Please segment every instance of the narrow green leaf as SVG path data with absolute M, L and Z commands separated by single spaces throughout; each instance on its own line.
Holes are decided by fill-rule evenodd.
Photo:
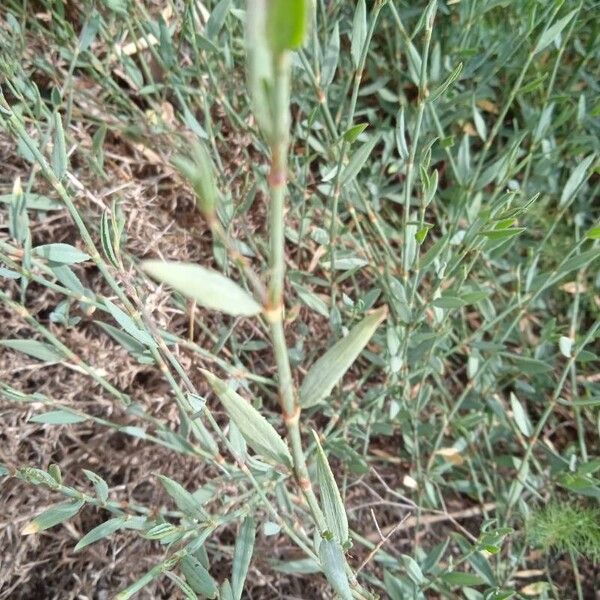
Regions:
M 368 127 L 368 123 L 360 123 L 349 128 L 343 135 L 344 139 L 349 143 L 353 143 L 364 130 Z
M 221 0 L 212 11 L 205 27 L 205 34 L 208 39 L 214 41 L 221 30 L 231 6 L 231 0 Z
M 510 228 L 504 228 L 488 230 L 481 231 L 482 235 L 483 235 L 492 240 L 503 240 L 511 238 L 516 236 L 522 233 L 527 228 L 523 227 L 512 227 Z
M 171 571 L 168 571 L 164 573 L 168 578 L 172 580 L 175 584 L 183 593 L 185 600 L 197 600 L 198 597 L 192 588 L 180 577 Z
M 62 179 L 67 170 L 68 162 L 65 138 L 62 121 L 59 113 L 54 113 L 54 126 L 53 145 L 51 157 L 51 164 L 53 172 L 58 179 Z
M 425 573 L 432 571 L 437 565 L 445 553 L 450 541 L 450 538 L 446 538 L 446 540 L 435 546 L 431 549 L 425 558 L 422 564 L 422 571 Z
M 267 37 L 272 51 L 277 54 L 287 50 L 295 49 L 303 45 L 308 23 L 309 0 L 270 0 L 268 3 L 266 27 Z
M 407 160 L 409 153 L 406 140 L 405 134 L 406 126 L 405 128 L 404 106 L 399 111 L 397 115 L 395 131 L 396 144 L 398 152 L 400 156 L 403 160 Z
M 363 49 L 367 36 L 367 24 L 366 5 L 365 0 L 358 0 L 354 15 L 351 42 L 351 55 L 354 68 L 358 68 Z
M 466 303 L 462 298 L 448 294 L 445 294 L 437 298 L 432 301 L 432 305 L 438 308 L 447 309 L 452 309 L 459 308 L 465 305 Z
M 291 467 L 292 461 L 287 445 L 272 426 L 251 404 L 230 388 L 222 381 L 207 371 L 201 370 L 215 393 L 223 404 L 229 416 L 234 422 L 250 447 L 259 454 L 270 458 L 276 462 Z
M 586 251 L 574 256 L 566 261 L 558 271 L 558 275 L 564 275 L 572 271 L 581 269 L 593 261 L 600 257 L 600 249 L 594 248 L 590 250 Z
M 364 143 L 352 156 L 349 162 L 340 175 L 340 182 L 342 186 L 346 184 L 356 177 L 367 161 L 376 145 L 379 141 L 381 135 L 377 134 L 372 136 L 370 140 Z
M 452 572 L 441 575 L 441 577 L 444 581 L 450 585 L 455 586 L 474 586 L 481 585 L 485 584 L 485 581 L 475 574 L 458 572 Z
M 410 578 L 416 585 L 420 585 L 425 582 L 425 578 L 420 567 L 416 561 L 411 557 L 405 554 L 402 554 L 401 557 L 402 562 L 407 573 Z
M 574 197 L 579 187 L 587 177 L 587 171 L 596 156 L 592 154 L 582 160 L 574 170 L 569 177 L 562 192 L 559 204 L 559 209 L 567 206 Z
M 160 575 L 163 571 L 163 564 L 158 564 L 131 585 L 117 594 L 114 598 L 114 600 L 128 600 L 131 598 L 144 587 L 150 583 Z
M 250 517 L 246 517 L 242 523 L 235 543 L 231 581 L 232 595 L 235 600 L 240 600 L 242 596 L 244 585 L 253 553 L 256 529 L 254 520 Z
M 387 317 L 387 307 L 383 306 L 371 313 L 352 329 L 347 336 L 336 343 L 320 358 L 312 365 L 303 381 L 300 392 L 300 402 L 303 407 L 311 407 L 329 395 L 334 386 L 338 383 L 368 343 L 378 326 Z
M 90 259 L 89 255 L 71 245 L 62 243 L 54 243 L 35 247 L 32 249 L 32 253 L 37 256 L 42 257 L 53 262 L 68 265 L 83 262 Z
M 320 84 L 325 89 L 331 84 L 335 76 L 335 73 L 338 66 L 340 49 L 339 23 L 336 20 L 328 43 L 325 49 L 321 70 L 321 77 Z
M 191 263 L 169 262 L 154 260 L 147 260 L 142 263 L 142 268 L 152 277 L 172 287 L 179 292 L 195 300 L 201 305 L 207 308 L 221 311 L 234 316 L 250 316 L 258 314 L 261 310 L 261 306 L 244 290 L 236 283 L 219 273 Z
M 156 347 L 156 344 L 149 333 L 138 328 L 132 319 L 121 309 L 109 300 L 105 298 L 104 302 L 108 310 L 118 324 L 130 335 L 135 339 L 146 346 L 151 347 Z
M 313 430 L 313 434 L 316 444 L 317 479 L 319 484 L 321 500 L 324 514 L 328 529 L 333 533 L 340 544 L 344 545 L 348 539 L 349 532 L 346 512 L 344 506 L 339 490 L 325 454 L 319 440 L 317 433 Z
M 145 351 L 146 347 L 145 345 L 139 342 L 129 334 L 107 323 L 99 321 L 94 321 L 96 324 L 129 352 L 133 354 L 141 354 Z
M 86 420 L 85 416 L 75 414 L 66 410 L 56 410 L 32 416 L 29 420 L 29 422 L 48 424 L 73 424 L 82 422 Z
M 164 538 L 172 535 L 179 532 L 179 529 L 170 523 L 159 523 L 142 534 L 145 539 L 160 540 Z
M 62 354 L 51 345 L 35 340 L 7 339 L 9 340 L 0 340 L 0 345 L 26 354 L 42 361 L 50 363 L 60 362 L 65 359 Z
M 64 205 L 60 202 L 39 194 L 23 192 L 23 200 L 27 209 L 34 210 L 46 211 L 59 210 L 64 208 Z M 0 203 L 10 205 L 13 201 L 13 194 L 2 194 L 0 197 Z
M 567 358 L 571 357 L 572 353 L 573 339 L 567 336 L 561 336 L 559 339 L 559 347 L 561 354 Z
M 517 426 L 523 435 L 528 437 L 533 434 L 533 428 L 526 410 L 522 404 L 515 395 L 515 394 L 511 392 L 510 397 L 510 402 L 514 420 Z
M 577 12 L 577 9 L 575 9 L 560 19 L 546 30 L 542 34 L 539 39 L 534 50 L 534 55 L 545 49 L 563 30 Z
M 276 535 L 281 531 L 281 526 L 274 522 L 271 521 L 264 523 L 262 528 L 263 534 L 267 537 L 271 536 Z
M 459 63 L 443 82 L 433 92 L 428 99 L 429 102 L 434 102 L 442 96 L 452 84 L 459 77 L 463 67 L 463 63 Z
M 169 496 L 173 499 L 180 510 L 190 517 L 203 521 L 208 520 L 209 516 L 192 494 L 190 493 L 177 482 L 164 475 L 159 475 L 158 477 Z
M 600 226 L 596 226 L 591 228 L 587 231 L 585 235 L 586 239 L 590 239 L 594 240 L 596 239 L 600 239 Z
M 86 296 L 86 290 L 81 282 L 69 266 L 62 264 L 52 264 L 51 268 L 58 281 L 68 289 L 73 292 L 81 296 Z
M 55 505 L 46 510 L 29 522 L 22 531 L 22 535 L 34 534 L 52 527 L 65 521 L 76 515 L 84 504 L 83 500 L 69 501 Z
M 221 585 L 220 592 L 220 597 L 219 595 L 220 600 L 235 600 L 231 587 L 231 584 L 227 578 Z
M 216 598 L 217 594 L 217 586 L 215 581 L 198 559 L 188 554 L 182 559 L 180 564 L 183 575 L 184 574 L 186 581 L 195 592 L 209 598 Z
M 108 485 L 104 479 L 92 471 L 85 469 L 82 470 L 88 479 L 93 485 L 99 500 L 104 503 L 108 500 L 109 489 Z
M 293 284 L 294 289 L 303 303 L 316 312 L 327 318 L 329 317 L 329 309 L 325 301 L 315 294 L 309 291 L 302 286 Z
M 345 561 L 342 549 L 339 543 L 334 539 L 329 540 L 321 539 L 319 547 L 319 557 L 322 569 L 328 581 L 336 593 L 340 596 L 341 600 L 352 600 L 352 594 L 347 576 L 345 572 Z
M 83 52 L 89 48 L 94 40 L 100 28 L 101 20 L 100 14 L 94 10 L 84 26 L 79 37 L 79 51 Z
M 73 550 L 76 552 L 93 543 L 111 535 L 121 528 L 122 528 L 128 517 L 116 517 L 118 518 L 113 518 L 97 526 L 91 530 L 81 538 Z

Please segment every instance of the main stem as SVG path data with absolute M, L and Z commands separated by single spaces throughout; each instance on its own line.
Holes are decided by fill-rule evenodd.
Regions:
M 270 262 L 271 276 L 269 284 L 267 314 L 278 374 L 279 397 L 292 453 L 295 477 L 318 527 L 323 532 L 326 528 L 326 523 L 310 481 L 303 449 L 299 424 L 300 406 L 292 375 L 283 324 L 284 313 L 285 243 L 284 228 L 285 196 L 287 177 L 287 156 L 289 141 L 289 58 L 286 52 L 274 57 L 273 120 L 273 129 L 270 137 L 271 167 L 268 181 L 270 193 Z

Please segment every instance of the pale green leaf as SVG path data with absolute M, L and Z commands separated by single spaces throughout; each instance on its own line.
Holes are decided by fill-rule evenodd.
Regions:
M 336 70 L 338 66 L 340 49 L 339 23 L 336 21 L 328 43 L 325 49 L 321 70 L 321 86 L 325 89 L 331 84 L 334 78 Z
M 102 523 L 91 530 L 81 538 L 73 550 L 76 552 L 93 543 L 111 535 L 118 530 L 122 528 L 128 517 L 116 517 Z
M 230 388 L 222 381 L 207 371 L 202 371 L 209 384 L 224 406 L 229 416 L 233 420 L 248 444 L 256 453 L 270 458 L 276 462 L 288 466 L 292 464 L 291 456 L 286 444 L 273 427 L 251 404 Z
M 206 24 L 205 31 L 206 37 L 210 40 L 214 41 L 221 30 L 231 6 L 231 0 L 221 0 L 212 11 Z
M 511 407 L 513 415 L 513 418 L 517 426 L 523 435 L 528 437 L 533 434 L 533 428 L 526 410 L 522 404 L 512 392 L 510 396 Z
M 350 331 L 348 335 L 340 340 L 312 365 L 303 381 L 300 392 L 300 402 L 303 407 L 311 407 L 328 396 L 333 388 L 341 379 L 368 343 L 378 326 L 387 317 L 387 307 L 381 307 L 367 316 Z
M 51 345 L 35 340 L 30 340 L 10 339 L 8 340 L 0 340 L 0 345 L 26 354 L 32 357 L 45 362 L 53 363 L 62 361 L 64 358 L 62 354 Z
M 240 600 L 242 596 L 243 590 L 254 548 L 256 528 L 254 521 L 251 517 L 246 517 L 242 523 L 235 543 L 231 581 L 232 595 L 235 600 Z
M 159 479 L 169 495 L 175 502 L 179 509 L 187 515 L 192 517 L 201 521 L 208 520 L 209 516 L 192 494 L 190 493 L 177 482 L 163 475 L 159 475 Z
M 587 171 L 595 157 L 593 153 L 591 155 L 583 159 L 572 172 L 565 185 L 562 192 L 559 204 L 559 209 L 567 206 L 574 197 L 579 187 L 587 177 Z
M 63 243 L 51 243 L 33 248 L 32 253 L 37 256 L 42 257 L 53 262 L 68 265 L 83 262 L 89 260 L 90 256 L 73 246 Z
M 349 532 L 346 512 L 344 506 L 338 487 L 326 456 L 320 443 L 317 433 L 313 429 L 313 434 L 316 444 L 316 450 L 317 476 L 320 492 L 321 502 L 328 529 L 334 534 L 340 544 L 345 544 L 348 539 Z
M 231 584 L 227 578 L 221 585 L 220 592 L 220 600 L 235 600 L 232 589 L 231 588 Z
M 569 337 L 565 336 L 561 336 L 559 339 L 559 348 L 563 356 L 569 358 L 572 353 L 573 339 Z
M 410 578 L 416 585 L 420 585 L 424 583 L 425 579 L 421 569 L 417 562 L 411 557 L 405 554 L 402 554 L 401 557 L 402 562 L 407 573 Z
M 365 0 L 358 0 L 354 15 L 351 42 L 351 54 L 353 65 L 356 69 L 358 67 L 363 49 L 367 36 L 367 26 L 366 7 Z
M 65 521 L 76 515 L 84 504 L 84 500 L 78 500 L 61 503 L 53 506 L 43 512 L 27 524 L 21 533 L 24 535 L 34 534 L 52 527 Z
M 53 145 L 51 157 L 51 165 L 55 175 L 58 179 L 62 179 L 67 170 L 68 162 L 64 131 L 61 118 L 59 114 L 55 112 L 54 117 L 54 128 Z
M 108 500 L 109 489 L 108 485 L 104 479 L 92 471 L 85 469 L 82 470 L 88 479 L 93 485 L 99 500 L 104 503 Z
M 543 32 L 538 41 L 534 50 L 534 55 L 545 49 L 563 30 L 577 12 L 577 8 L 563 17 Z
M 127 333 L 139 342 L 149 347 L 156 347 L 156 344 L 149 333 L 138 328 L 132 319 L 121 309 L 109 300 L 105 298 L 104 302 L 108 310 L 115 320 L 125 331 Z
M 64 208 L 64 205 L 60 202 L 39 194 L 31 193 L 24 193 L 23 194 L 26 209 L 45 211 L 58 210 Z M 0 197 L 0 203 L 6 204 L 10 205 L 13 201 L 14 194 L 2 194 Z
M 56 410 L 32 416 L 29 420 L 30 422 L 46 424 L 73 424 L 82 422 L 86 420 L 85 416 L 78 415 L 66 410 Z
M 319 557 L 322 569 L 329 583 L 342 600 L 352 600 L 352 594 L 347 576 L 345 572 L 345 559 L 340 545 L 338 541 L 334 539 L 329 540 L 321 539 L 319 549 Z
M 217 587 L 215 581 L 199 560 L 189 554 L 183 558 L 180 563 L 182 572 L 184 574 L 186 581 L 195 592 L 209 598 L 216 598 L 217 594 Z
M 230 279 L 219 273 L 191 263 L 169 262 L 154 260 L 147 260 L 142 263 L 143 269 L 152 277 L 172 287 L 179 292 L 190 298 L 194 299 L 198 304 L 207 308 L 221 311 L 234 316 L 250 316 L 258 314 L 261 310 L 261 306 L 253 299 L 251 295 Z
M 342 172 L 340 178 L 340 182 L 342 186 L 353 180 L 363 167 L 371 155 L 380 138 L 379 134 L 372 136 L 369 140 L 362 145 L 358 149 L 351 157 L 349 162 Z
M 183 593 L 185 600 L 197 600 L 198 597 L 192 588 L 180 577 L 172 572 L 168 571 L 164 573 L 168 578 L 172 580 L 176 585 Z

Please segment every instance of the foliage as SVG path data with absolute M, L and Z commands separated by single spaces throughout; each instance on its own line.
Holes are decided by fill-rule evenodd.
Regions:
M 583 597 L 581 560 L 598 560 L 597 509 L 580 507 L 580 498 L 599 498 L 598 455 L 599 221 L 599 49 L 593 0 L 419 2 L 257 1 L 252 12 L 236 1 L 168 3 L 158 11 L 152 2 L 82 2 L 75 19 L 62 4 L 41 0 L 39 12 L 15 0 L 2 7 L 0 125 L 18 165 L 14 179 L 1 182 L 0 302 L 24 327 L 0 340 L 3 352 L 20 353 L 38 369 L 75 368 L 86 376 L 94 393 L 112 398 L 109 415 L 20 386 L 18 378 L 0 382 L 8 406 L 22 406 L 40 426 L 80 427 L 93 422 L 206 467 L 210 480 L 190 482 L 185 473 L 157 473 L 152 482 L 167 498 L 160 508 L 141 505 L 88 469 L 89 489 L 67 483 L 74 475 L 38 464 L 2 464 L 0 473 L 52 491 L 60 501 L 32 519 L 22 533 L 34 534 L 91 510 L 103 510 L 105 521 L 80 537 L 78 551 L 123 531 L 164 547 L 164 559 L 116 597 L 128 598 L 165 577 L 187 597 L 241 598 L 252 574 L 251 561 L 295 577 L 320 571 L 340 597 L 427 597 L 508 598 L 516 594 L 518 571 L 538 565 L 528 551 L 535 545 L 569 553 L 578 596 Z M 150 158 L 166 193 L 178 186 L 194 197 L 208 233 L 187 232 L 204 251 L 201 265 L 161 260 L 166 248 L 130 251 L 132 206 L 97 192 L 119 172 L 114 148 L 120 144 Z M 83 347 L 68 345 L 71 330 L 105 335 L 135 363 L 150 366 L 163 379 L 176 424 L 134 400 L 109 372 L 120 365 L 94 365 Z M 65 210 L 77 230 L 71 239 L 38 240 L 39 228 Z M 164 314 L 187 314 L 192 332 L 164 327 Z M 42 290 L 55 295 L 50 316 L 30 310 Z M 302 559 L 268 540 L 293 541 Z M 225 557 L 230 574 L 218 578 L 212 565 Z M 41 38 L 51 51 L 32 54 L 29 42 Z M 567 494 L 569 500 L 537 510 L 539 502 Z M 219 542 L 222 531 L 235 533 L 233 548 Z M 185 352 L 204 369 L 186 370 Z M 254 226 L 266 204 L 269 223 Z

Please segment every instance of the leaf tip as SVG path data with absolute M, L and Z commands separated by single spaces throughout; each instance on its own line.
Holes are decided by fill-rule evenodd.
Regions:
M 39 533 L 41 530 L 39 525 L 35 520 L 30 522 L 22 529 L 21 534 L 25 536 Z

